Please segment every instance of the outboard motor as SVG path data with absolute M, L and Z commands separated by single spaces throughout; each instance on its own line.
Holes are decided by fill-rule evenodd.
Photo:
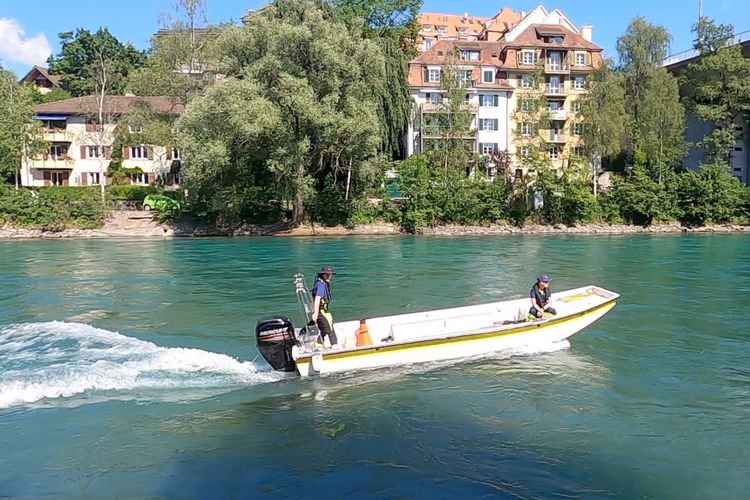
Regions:
M 277 371 L 292 372 L 296 371 L 296 365 L 292 357 L 292 347 L 296 345 L 297 341 L 295 337 L 293 325 L 290 319 L 282 316 L 277 316 L 260 319 L 256 326 L 257 345 L 260 352 L 267 362 Z

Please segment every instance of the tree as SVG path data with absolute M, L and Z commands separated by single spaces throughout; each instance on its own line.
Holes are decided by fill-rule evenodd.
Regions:
M 145 63 L 145 54 L 137 49 L 131 44 L 123 44 L 105 28 L 101 28 L 93 34 L 87 30 L 79 29 L 74 32 L 59 33 L 61 48 L 60 53 L 48 59 L 50 72 L 61 75 L 63 88 L 75 96 L 88 95 L 95 92 L 98 78 L 97 69 L 100 64 L 100 59 L 106 61 L 109 68 L 109 79 L 113 94 L 119 94 L 123 92 L 128 74 Z
M 18 85 L 14 73 L 0 69 L 0 179 L 4 179 L 12 175 L 15 177 L 16 188 L 18 188 L 18 182 L 19 170 L 22 165 L 22 161 L 46 150 L 46 144 L 43 140 L 39 124 L 34 120 L 33 101 L 33 89 L 23 85 Z
M 687 102 L 697 117 L 703 121 L 713 123 L 716 127 L 698 144 L 708 152 L 709 163 L 717 160 L 731 165 L 731 158 L 737 139 L 736 124 L 745 121 L 750 111 L 750 60 L 743 57 L 741 45 L 726 45 L 733 32 L 732 26 L 717 25 L 707 19 L 703 19 L 693 28 L 699 35 L 695 44 L 696 48 L 702 51 L 701 58 L 687 66 L 684 80 Z
M 699 172 L 691 171 L 685 172 L 680 176 L 677 188 L 679 205 L 682 210 L 682 216 L 685 221 L 691 224 L 700 224 L 722 222 L 728 222 L 741 213 L 743 200 L 747 189 L 729 170 L 726 164 L 716 163 L 701 165 Z
M 649 110 L 641 118 L 641 122 L 637 124 L 638 134 L 638 147 L 647 155 L 650 174 L 661 184 L 666 174 L 678 167 L 687 150 L 687 144 L 684 136 L 686 125 L 685 110 L 684 106 L 680 101 L 678 80 L 663 68 L 659 68 L 653 72 L 645 85 L 643 108 Z
M 610 69 L 611 61 L 604 61 L 601 67 L 594 71 L 590 78 L 590 90 L 581 98 L 581 109 L 580 113 L 584 123 L 583 132 L 584 149 L 587 157 L 594 169 L 594 194 L 597 195 L 597 172 L 602 159 L 614 157 L 621 152 L 627 139 L 630 120 L 625 107 L 625 90 L 624 77 Z
M 210 24 L 207 18 L 205 0 L 179 0 L 173 9 L 174 15 L 164 15 L 161 20 L 162 29 L 151 39 L 153 47 L 144 66 L 129 74 L 127 89 L 138 95 L 165 95 L 180 103 L 186 103 L 194 96 L 199 94 L 208 86 L 216 81 L 217 71 L 220 58 L 217 42 L 221 27 Z
M 630 133 L 634 149 L 639 147 L 642 130 L 641 125 L 651 111 L 644 104 L 646 93 L 649 86 L 649 82 L 655 71 L 662 63 L 666 56 L 671 36 L 665 27 L 649 23 L 645 18 L 638 16 L 632 20 L 624 34 L 617 41 L 620 69 L 624 76 L 624 80 L 627 110 L 631 118 L 630 122 L 632 126 Z
M 364 28 L 373 33 L 378 37 L 390 37 L 408 44 L 410 40 L 412 49 L 419 28 L 417 22 L 422 4 L 422 0 L 333 0 L 332 3 L 344 20 L 348 23 L 356 19 L 361 23 Z
M 381 132 L 377 112 L 378 96 L 375 90 L 385 80 L 384 57 L 379 47 L 335 20 L 335 14 L 325 5 L 312 1 L 277 0 L 249 20 L 245 27 L 228 28 L 218 40 L 225 60 L 222 70 L 228 77 L 223 84 L 210 87 L 205 94 L 194 99 L 178 123 L 180 131 L 179 143 L 185 154 L 183 177 L 195 202 L 216 213 L 227 214 L 228 203 L 247 203 L 235 194 L 263 189 L 273 198 L 291 202 L 293 223 L 302 222 L 306 200 L 325 186 L 337 189 L 356 181 L 361 167 L 376 154 Z M 232 205 L 232 215 L 241 215 L 241 211 Z

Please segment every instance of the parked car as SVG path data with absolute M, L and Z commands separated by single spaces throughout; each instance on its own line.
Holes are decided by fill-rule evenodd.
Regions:
M 176 210 L 180 210 L 180 202 L 164 195 L 147 195 L 143 201 L 143 208 L 147 211 L 155 210 L 159 211 Z

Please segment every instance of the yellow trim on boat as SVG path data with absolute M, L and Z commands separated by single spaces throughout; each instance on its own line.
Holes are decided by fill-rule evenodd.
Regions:
M 499 336 L 510 336 L 523 334 L 533 330 L 551 325 L 563 324 L 601 311 L 608 311 L 616 305 L 616 299 L 574 315 L 557 319 L 553 318 L 544 322 L 525 324 L 516 328 L 505 330 L 474 334 L 462 334 L 452 337 L 432 339 L 417 340 L 400 344 L 385 344 L 362 349 L 341 352 L 331 351 L 320 353 L 324 360 L 329 360 L 368 355 L 377 353 L 417 349 L 435 345 L 474 341 Z M 307 366 L 314 354 L 305 353 L 295 362 L 299 365 Z

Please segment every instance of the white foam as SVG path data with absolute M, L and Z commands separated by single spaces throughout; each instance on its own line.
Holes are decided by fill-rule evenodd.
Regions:
M 32 403 L 45 399 L 64 398 L 103 391 L 165 390 L 239 387 L 278 380 L 284 376 L 259 364 L 239 361 L 227 355 L 189 348 L 168 348 L 113 332 L 78 323 L 51 322 L 16 325 L 0 328 L 0 408 Z

